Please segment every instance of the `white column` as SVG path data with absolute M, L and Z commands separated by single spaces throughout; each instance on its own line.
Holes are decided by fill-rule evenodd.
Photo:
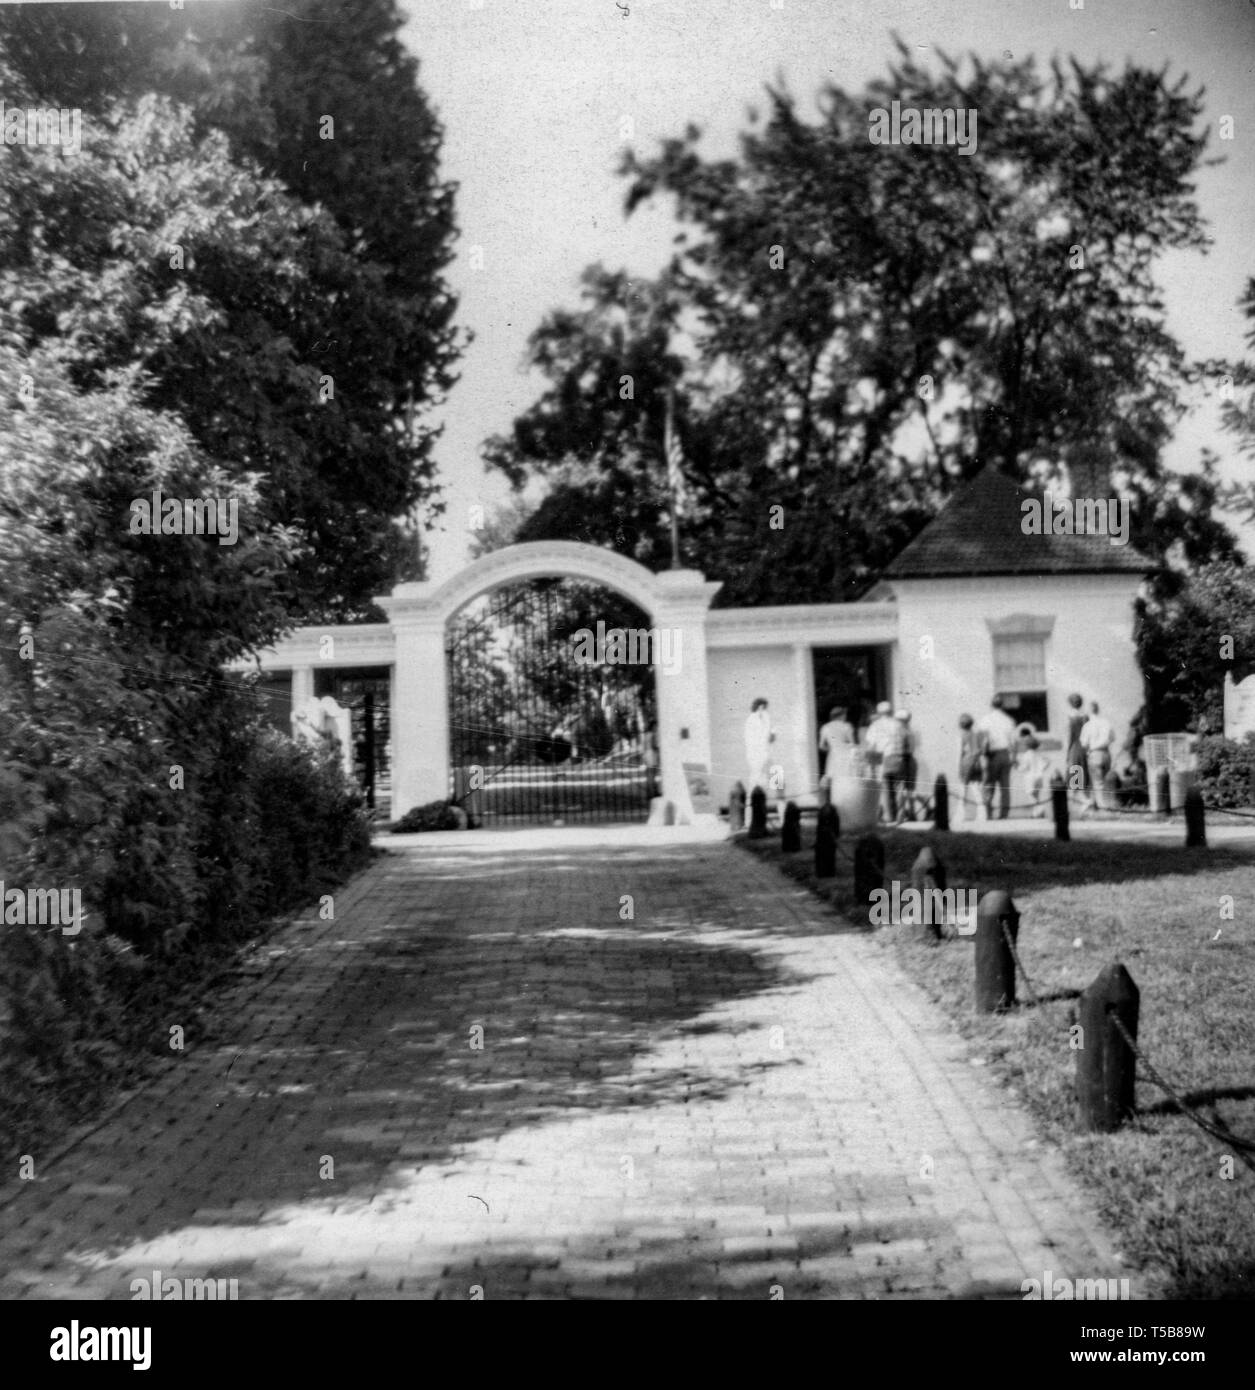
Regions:
M 793 755 L 795 766 L 786 770 L 786 799 L 815 796 L 818 783 L 817 727 L 811 650 L 808 644 L 798 643 L 793 646 L 793 660 L 794 708 L 801 711 L 801 716 L 794 721 Z
M 294 666 L 291 671 L 291 716 L 294 717 L 314 696 L 314 675 L 312 665 Z
M 397 587 L 392 596 L 375 599 L 388 615 L 395 639 L 391 718 L 393 820 L 398 819 L 415 806 L 447 798 L 449 794 L 448 721 L 444 618 L 429 601 L 431 587 L 425 584 L 404 584 Z
M 444 624 L 431 621 L 396 626 L 396 703 L 392 712 L 394 820 L 413 807 L 449 797 L 447 685 L 444 644 Z
M 699 571 L 677 570 L 657 574 L 657 600 L 651 621 L 660 632 L 667 629 L 674 652 L 678 641 L 678 657 L 671 670 L 661 669 L 657 673 L 658 725 L 662 795 L 675 804 L 679 823 L 691 823 L 694 814 L 683 764 L 689 762 L 703 765 L 709 772 L 711 760 L 710 716 L 706 655 L 706 615 L 719 583 L 707 583 Z

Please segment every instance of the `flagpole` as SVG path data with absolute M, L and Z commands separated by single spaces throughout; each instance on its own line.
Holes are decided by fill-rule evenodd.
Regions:
M 674 392 L 670 388 L 667 393 L 666 416 L 664 432 L 664 463 L 666 468 L 669 500 L 671 543 L 671 569 L 677 570 L 682 568 L 679 545 L 679 529 L 678 525 L 679 493 L 678 462 L 676 458 L 679 448 L 674 431 Z

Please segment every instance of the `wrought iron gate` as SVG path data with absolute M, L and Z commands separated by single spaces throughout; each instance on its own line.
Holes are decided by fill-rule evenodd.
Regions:
M 651 797 L 657 794 L 654 670 L 652 665 L 626 665 L 588 659 L 587 633 L 595 633 L 598 626 L 648 628 L 648 621 L 630 602 L 602 588 L 571 579 L 546 579 L 506 585 L 475 600 L 450 621 L 446 650 L 449 696 L 451 795 L 466 811 L 471 824 L 579 823 L 646 820 Z

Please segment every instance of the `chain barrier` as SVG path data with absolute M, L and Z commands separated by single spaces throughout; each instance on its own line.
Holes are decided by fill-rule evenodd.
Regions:
M 1255 1141 L 1235 1134 L 1218 1124 L 1213 1124 L 1200 1117 L 1162 1076 L 1138 1047 L 1121 1020 L 1114 1012 L 1108 1011 L 1108 1017 L 1145 1071 L 1150 1080 L 1168 1095 L 1178 1110 L 1216 1141 L 1235 1150 L 1240 1161 L 1254 1173 L 1255 1169 Z M 1004 939 L 1013 958 L 1014 963 L 1028 990 L 1031 1004 L 1037 1006 L 1040 1000 L 1008 929 L 1004 922 L 1002 929 Z
M 1039 1005 L 1040 999 L 1024 966 L 1019 955 L 1014 941 L 1005 922 L 1002 925 L 1002 934 L 1012 956 L 1015 965 L 1022 977 L 1030 997 L 1030 1003 L 1035 1007 Z
M 1120 1018 L 1113 1013 L 1109 1013 L 1110 1020 L 1138 1061 L 1144 1068 L 1151 1081 L 1166 1093 L 1180 1111 L 1213 1139 L 1238 1151 L 1238 1157 L 1251 1171 L 1255 1173 L 1255 1160 L 1248 1155 L 1255 1154 L 1255 1141 L 1237 1135 L 1200 1117 L 1159 1073 L 1139 1049 Z

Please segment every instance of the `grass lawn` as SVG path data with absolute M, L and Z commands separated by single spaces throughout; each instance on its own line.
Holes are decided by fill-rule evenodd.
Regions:
M 1072 1168 L 1094 1191 L 1128 1262 L 1147 1271 L 1140 1285 L 1167 1298 L 1255 1297 L 1255 1173 L 1186 1118 L 1139 1067 L 1136 1119 L 1113 1135 L 1081 1135 L 1076 1125 L 1075 1064 L 1068 1033 L 1077 995 L 1109 962 L 1122 961 L 1142 993 L 1138 1048 L 1190 1106 L 1244 1138 L 1255 1138 L 1255 854 L 1232 849 L 1190 850 L 1174 845 L 1032 841 L 986 834 L 885 832 L 886 888 L 895 877 L 908 887 L 910 865 L 923 844 L 931 844 L 947 869 L 950 888 L 1008 889 L 1021 916 L 1017 950 L 1040 1001 L 1033 1007 L 1023 982 L 1016 983 L 1020 1006 L 1004 1016 L 978 1016 L 974 1010 L 974 953 L 970 935 L 925 945 L 911 927 L 869 927 L 867 910 L 854 912 L 849 840 L 842 839 L 836 880 L 816 881 L 813 875 L 813 828 L 805 829 L 801 854 L 782 855 L 778 836 L 740 843 L 811 887 L 831 903 L 840 923 L 869 930 L 948 1014 L 1002 1082 L 1027 1103 L 1046 1137 L 1060 1146 Z M 1234 920 L 1222 920 L 1221 899 L 1231 895 Z

